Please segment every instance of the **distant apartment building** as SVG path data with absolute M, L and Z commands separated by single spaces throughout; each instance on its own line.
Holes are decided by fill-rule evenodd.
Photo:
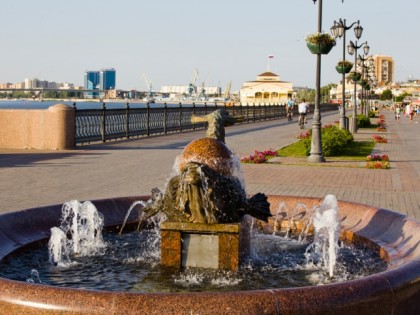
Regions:
M 25 82 L 16 82 L 18 83 L 12 84 L 11 88 L 14 89 L 24 89 L 25 87 Z
M 33 78 L 31 79 L 25 79 L 24 84 L 24 88 L 27 89 L 58 89 L 64 86 L 66 84 L 64 83 L 55 82 L 53 81 L 41 80 L 37 78 Z
M 9 83 L 0 83 L 0 89 L 11 89 L 13 85 L 14 84 L 7 82 Z
M 393 58 L 389 56 L 379 55 L 378 55 L 373 56 L 373 57 L 375 68 L 375 73 L 377 80 L 377 82 L 379 86 L 386 85 L 390 83 L 394 82 L 394 70 L 395 66 Z
M 98 92 L 85 92 L 85 98 L 101 98 L 105 97 L 106 93 L 105 91 L 112 90 L 116 89 L 116 73 L 115 69 L 111 68 L 112 69 L 104 69 L 97 71 L 85 71 L 84 76 L 84 88 L 87 90 L 98 90 Z

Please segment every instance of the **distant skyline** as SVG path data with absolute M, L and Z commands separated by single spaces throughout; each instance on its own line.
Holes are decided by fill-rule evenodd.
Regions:
M 270 59 L 270 71 L 279 75 L 281 80 L 292 82 L 294 86 L 315 87 L 316 56 L 309 53 L 304 40 L 305 36 L 317 30 L 318 5 L 311 0 L 228 0 L 180 0 L 176 1 L 166 0 L 143 1 L 127 0 L 116 1 L 108 0 L 39 1 L 21 0 L 8 2 L 2 8 L 0 35 L 2 42 L 2 51 L 0 61 L 0 83 L 11 82 L 22 82 L 26 78 L 36 78 L 59 82 L 70 82 L 83 87 L 84 71 L 105 68 L 115 68 L 117 89 L 148 90 L 142 74 L 146 72 L 157 92 L 162 85 L 188 85 L 197 67 L 199 74 L 197 85 L 204 83 L 209 86 L 221 85 L 222 89 L 232 80 L 232 90 L 238 90 L 243 82 L 254 80 L 257 75 L 268 70 L 267 65 Z M 368 40 L 371 55 L 389 55 L 395 60 L 395 81 L 404 81 L 410 77 L 420 79 L 418 27 L 415 23 L 420 11 L 420 2 L 416 0 L 393 1 L 385 0 L 323 0 L 323 30 L 328 33 L 334 21 L 344 17 L 349 25 L 358 19 L 364 30 L 359 44 Z M 341 78 L 333 68 L 342 57 L 342 39 L 338 39 L 337 44 L 329 54 L 322 57 L 322 70 L 321 85 L 338 82 Z M 354 33 L 351 29 L 347 34 L 347 42 L 355 40 Z M 347 60 L 354 61 L 354 56 L 347 55 Z

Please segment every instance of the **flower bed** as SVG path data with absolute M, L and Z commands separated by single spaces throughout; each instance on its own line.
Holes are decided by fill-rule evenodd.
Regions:
M 385 154 L 383 155 L 378 154 L 374 154 L 372 155 L 368 155 L 367 158 L 366 168 L 379 169 L 390 169 L 389 156 Z
M 298 136 L 295 137 L 298 139 L 305 139 L 311 137 L 311 133 L 308 131 L 300 133 Z
M 254 155 L 245 156 L 241 157 L 241 162 L 246 163 L 252 163 L 259 164 L 264 163 L 267 161 L 267 157 L 273 157 L 277 156 L 277 151 L 270 149 L 271 150 L 266 150 L 261 152 L 256 150 L 255 151 Z
M 386 143 L 388 142 L 386 138 L 378 135 L 372 135 L 372 138 L 375 143 Z

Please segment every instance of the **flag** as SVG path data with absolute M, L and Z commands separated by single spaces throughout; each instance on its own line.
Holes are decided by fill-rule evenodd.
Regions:
M 274 58 L 274 55 L 269 55 L 268 58 L 270 59 Z

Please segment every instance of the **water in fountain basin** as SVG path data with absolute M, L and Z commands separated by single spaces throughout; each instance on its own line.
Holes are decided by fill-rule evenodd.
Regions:
M 307 286 L 350 280 L 384 270 L 386 266 L 377 253 L 364 248 L 345 246 L 341 246 L 338 252 L 334 278 L 330 278 L 323 266 L 306 263 L 304 254 L 308 243 L 300 243 L 296 238 L 286 238 L 280 235 L 267 235 L 255 230 L 251 237 L 252 254 L 237 272 L 231 271 L 190 268 L 185 270 L 175 271 L 160 267 L 160 235 L 158 229 L 129 232 L 120 235 L 116 233 L 104 233 L 103 237 L 107 247 L 91 256 L 72 256 L 72 264 L 54 266 L 49 261 L 45 242 L 39 247 L 28 247 L 17 253 L 9 256 L 0 262 L 0 277 L 57 286 L 95 290 L 127 291 L 134 292 L 175 292 L 220 291 L 244 290 Z
M 165 219 L 164 215 L 157 215 L 151 218 L 154 229 L 121 234 L 113 233 L 100 234 L 97 227 L 90 226 L 92 222 L 102 222 L 101 217 L 91 203 L 83 204 L 76 202 L 67 203 L 63 208 L 63 222 L 59 228 L 53 228 L 54 233 L 50 240 L 50 248 L 47 252 L 44 247 L 27 247 L 18 253 L 10 255 L 0 262 L 0 276 L 11 279 L 58 286 L 98 290 L 142 292 L 181 292 L 204 291 L 224 291 L 306 286 L 351 280 L 384 270 L 387 266 L 380 258 L 378 253 L 369 249 L 342 245 L 336 249 L 334 278 L 322 264 L 315 264 L 314 253 L 309 264 L 306 259 L 311 249 L 329 249 L 329 241 L 338 245 L 335 238 L 338 232 L 336 199 L 328 197 L 317 211 L 314 220 L 318 230 L 312 244 L 308 248 L 308 241 L 298 240 L 298 235 L 285 238 L 286 232 L 278 231 L 274 234 L 264 234 L 257 230 L 252 231 L 251 240 L 251 255 L 238 271 L 230 271 L 193 268 L 177 271 L 160 268 L 160 225 Z M 62 259 L 59 264 L 57 258 L 49 259 L 48 252 Z M 75 239 L 79 240 L 76 251 L 72 245 Z M 328 232 L 334 232 L 332 239 Z M 319 257 L 326 259 L 322 252 Z M 85 235 L 88 230 L 91 234 Z

